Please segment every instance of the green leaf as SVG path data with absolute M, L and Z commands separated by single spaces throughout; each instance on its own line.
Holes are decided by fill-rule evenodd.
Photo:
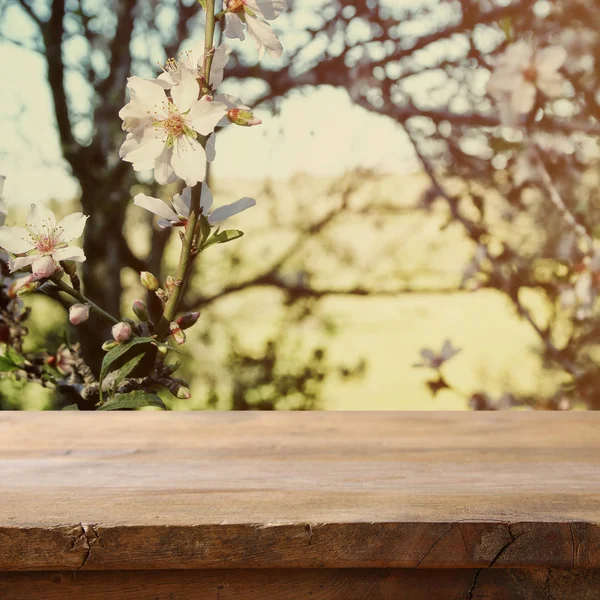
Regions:
M 244 235 L 242 231 L 238 230 L 224 230 L 216 233 L 204 244 L 203 249 L 215 244 L 226 243 L 232 241 L 241 237 Z
M 200 236 L 199 247 L 202 247 L 210 235 L 211 231 L 211 227 L 206 216 L 202 213 L 199 218 L 200 218 L 200 230 L 201 234 Z
M 65 411 L 70 411 L 72 410 L 77 411 L 79 410 L 77 404 L 66 405 L 62 410 Z
M 2 348 L 0 358 L 0 371 L 10 371 L 24 367 L 26 363 L 26 359 L 16 351 L 13 347 L 8 344 L 2 344 Z
M 18 353 L 11 345 L 7 345 L 6 350 L 6 355 L 15 365 L 19 367 L 23 367 L 26 362 L 25 358 Z
M 102 363 L 99 382 L 101 400 L 102 398 L 102 383 L 110 368 L 114 363 L 123 357 L 128 351 L 136 346 L 139 346 L 139 354 L 144 354 L 146 350 L 140 345 L 144 345 L 167 346 L 157 341 L 153 338 L 149 337 L 137 337 L 124 344 L 120 344 L 113 348 L 105 355 Z M 135 356 L 139 355 L 136 351 Z
M 202 8 L 206 11 L 207 7 L 206 6 L 206 0 L 198 0 L 198 1 Z
M 117 394 L 110 400 L 98 408 L 98 410 L 136 409 L 148 406 L 154 406 L 166 410 L 166 407 L 161 399 L 156 395 L 139 390 L 125 394 Z
M 139 364 L 146 354 L 146 353 L 142 347 L 140 347 L 141 351 L 139 354 L 137 354 L 123 365 L 111 372 L 112 377 L 111 386 L 114 390 L 122 380 L 123 381 L 135 368 Z
M 4 356 L 0 356 L 0 372 L 10 372 L 18 369 L 19 367 L 12 362 L 8 357 Z

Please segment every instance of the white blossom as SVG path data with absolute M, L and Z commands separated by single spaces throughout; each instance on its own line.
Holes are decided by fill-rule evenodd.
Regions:
M 190 211 L 192 190 L 188 187 L 181 193 L 174 196 L 171 203 L 141 193 L 136 195 L 134 199 L 134 204 L 149 211 L 162 218 L 158 220 L 159 227 L 164 228 L 178 226 L 186 226 Z M 228 218 L 255 205 L 256 201 L 252 198 L 244 197 L 230 204 L 222 206 L 211 212 L 213 201 L 213 194 L 207 184 L 202 183 L 200 206 L 202 212 L 207 218 L 210 226 L 224 221 Z
M 198 139 L 199 135 L 209 136 L 227 111 L 227 106 L 206 95 L 199 99 L 200 87 L 194 76 L 182 71 L 181 82 L 170 89 L 171 98 L 168 98 L 162 85 L 155 80 L 132 77 L 127 82 L 132 97 L 119 114 L 123 121 L 123 126 L 129 133 L 120 150 L 120 157 L 133 164 L 136 171 L 154 168 L 155 178 L 160 185 L 175 181 L 178 177 L 184 180 L 189 187 L 204 179 L 206 172 L 207 153 Z
M 282 55 L 283 49 L 281 44 L 268 22 L 275 19 L 287 8 L 286 0 L 224 0 L 224 7 L 227 11 L 225 15 L 225 35 L 229 38 L 245 39 L 244 24 L 246 25 L 249 36 L 253 38 L 259 48 L 259 60 L 263 55 L 265 50 L 273 57 L 277 58 Z
M 82 235 L 88 217 L 79 212 L 67 216 L 57 223 L 54 213 L 47 208 L 41 205 L 32 204 L 27 218 L 25 227 L 10 226 L 0 226 L 0 247 L 18 257 L 10 259 L 10 268 L 11 272 L 31 265 L 34 273 L 39 270 L 46 271 L 48 262 L 46 257 L 51 257 L 54 262 L 70 260 L 80 262 L 85 261 L 85 256 L 81 248 L 69 245 L 69 243 Z
M 509 125 L 515 125 L 520 115 L 528 114 L 534 107 L 538 89 L 549 98 L 559 97 L 563 93 L 565 80 L 559 71 L 566 59 L 567 55 L 566 50 L 560 46 L 551 46 L 538 50 L 530 44 L 524 41 L 518 41 L 508 47 L 498 61 L 496 68 L 490 78 L 487 87 L 489 93 L 497 102 L 502 122 Z
M 169 58 L 163 68 L 163 73 L 157 77 L 165 89 L 169 89 L 176 85 L 180 84 L 184 78 L 190 75 L 204 83 L 205 78 L 203 70 L 205 54 L 204 41 L 201 41 L 190 50 L 182 53 L 176 58 Z M 222 83 L 224 75 L 224 70 L 232 50 L 230 46 L 223 44 L 215 49 L 212 60 L 210 72 L 210 84 L 213 89 L 218 87 Z

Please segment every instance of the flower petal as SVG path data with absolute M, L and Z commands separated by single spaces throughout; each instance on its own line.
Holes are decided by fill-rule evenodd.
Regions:
M 40 204 L 31 204 L 29 213 L 26 221 L 27 227 L 32 227 L 38 229 L 46 228 L 50 231 L 56 227 L 56 219 L 54 213 L 48 208 Z
M 200 206 L 202 210 L 204 215 L 207 216 L 213 203 L 213 194 L 211 190 L 207 184 L 204 181 L 202 185 Z
M 163 85 L 156 80 L 145 79 L 141 77 L 133 76 L 128 78 L 127 87 L 130 92 L 130 101 L 134 103 L 139 104 L 151 110 L 166 103 L 167 99 L 165 94 Z
M 178 215 L 162 200 L 139 192 L 134 198 L 134 205 L 143 208 L 160 217 L 162 217 L 170 221 L 178 221 Z
M 154 175 L 155 179 L 160 185 L 164 185 L 168 183 L 173 183 L 177 178 L 171 165 L 171 160 L 173 152 L 171 148 L 169 148 L 165 145 L 162 151 L 154 161 Z
M 9 264 L 9 268 L 11 272 L 13 272 L 33 264 L 36 260 L 40 258 L 40 253 L 36 253 L 27 256 L 15 258 L 10 259 Z
M 558 70 L 565 63 L 567 56 L 567 51 L 561 46 L 549 46 L 537 52 L 534 60 L 536 69 L 541 76 L 552 74 Z
M 191 199 L 191 188 L 186 187 L 181 194 L 176 194 L 173 198 L 172 202 L 175 209 L 179 215 L 185 218 L 189 216 L 190 211 Z
M 162 133 L 150 126 L 145 129 L 143 136 L 139 141 L 138 145 L 134 147 L 130 141 L 130 145 L 125 149 L 126 153 L 121 157 L 127 162 L 136 163 L 147 163 L 157 158 L 163 150 L 165 146 L 165 142 L 162 138 Z M 123 149 L 125 142 L 121 148 Z
M 565 78 L 560 73 L 556 72 L 552 74 L 541 77 L 540 76 L 537 82 L 539 88 L 547 97 L 554 98 L 561 96 L 564 91 Z
M 203 135 L 208 135 L 212 133 L 222 117 L 226 115 L 227 111 L 226 105 L 217 101 L 208 101 L 205 96 L 195 103 L 187 116 L 187 121 L 190 123 L 194 130 Z
M 69 260 L 79 262 L 84 262 L 86 259 L 84 252 L 80 247 L 74 246 L 68 246 L 54 251 L 50 254 L 56 262 Z
M 205 44 L 204 39 L 200 39 L 196 44 L 189 52 L 189 56 L 188 60 L 192 67 L 197 70 L 198 68 L 203 66 L 205 47 L 204 49 Z
M 14 227 L 2 226 L 0 229 L 0 247 L 13 254 L 19 254 L 27 252 L 33 248 L 33 244 L 29 241 L 30 237 L 29 231 L 23 227 Z
M 514 112 L 521 114 L 526 114 L 530 112 L 533 107 L 535 102 L 536 90 L 535 86 L 532 83 L 522 80 L 516 83 L 513 90 L 511 100 L 511 106 Z
M 198 99 L 200 91 L 199 85 L 194 75 L 188 72 L 183 72 L 181 83 L 171 89 L 171 95 L 175 105 L 178 109 L 180 113 L 186 113 Z
M 250 0 L 246 3 L 250 6 L 253 4 L 258 6 L 265 19 L 272 20 L 279 16 L 284 11 L 288 8 L 285 0 Z
M 157 225 L 162 229 L 168 228 L 173 226 L 174 225 L 173 221 L 164 219 L 160 219 L 157 221 Z
M 61 241 L 65 242 L 69 242 L 80 237 L 82 234 L 88 217 L 81 212 L 77 212 L 67 216 L 58 223 L 57 228 L 62 229 L 62 232 L 60 236 Z
M 206 143 L 205 150 L 207 158 L 207 162 L 213 162 L 216 157 L 216 134 L 211 134 L 208 138 Z
M 280 58 L 283 52 L 283 48 L 274 31 L 268 23 L 257 18 L 247 17 L 246 21 L 249 35 L 254 38 L 259 48 L 259 55 L 263 54 L 265 48 L 272 58 Z
M 225 13 L 225 26 L 224 33 L 226 37 L 232 39 L 237 38 L 241 40 L 245 40 L 244 29 L 243 24 L 239 17 L 235 14 L 229 13 Z
M 211 225 L 222 221 L 255 205 L 256 201 L 253 199 L 246 197 L 230 204 L 217 208 L 209 215 L 208 220 Z
M 176 174 L 185 181 L 187 186 L 193 186 L 204 179 L 206 172 L 206 156 L 205 151 L 201 144 L 195 140 L 191 139 L 178 140 L 173 149 L 171 164 Z
M 220 86 L 223 80 L 225 67 L 228 62 L 232 48 L 225 44 L 221 44 L 215 51 L 210 71 L 210 83 L 213 88 Z

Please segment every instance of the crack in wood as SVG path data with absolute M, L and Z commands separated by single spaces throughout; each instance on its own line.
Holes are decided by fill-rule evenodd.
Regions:
M 499 549 L 499 550 L 486 568 L 488 569 L 493 567 L 510 546 L 524 534 L 522 533 L 516 535 L 513 533 L 512 529 L 513 524 L 509 522 L 507 529 L 511 539 Z M 466 594 L 465 600 L 473 600 L 473 595 L 479 576 L 484 569 L 480 567 L 476 572 L 474 576 L 470 587 Z
M 438 544 L 443 539 L 458 525 L 461 523 L 457 522 L 452 524 L 451 524 L 449 528 L 439 537 L 424 555 L 418 562 L 415 568 L 418 568 L 425 559 L 433 550 Z
M 83 570 L 92 555 L 92 546 L 96 543 L 100 541 L 100 536 L 97 530 L 97 524 L 85 525 L 83 523 L 79 523 L 80 531 L 78 535 L 74 540 L 72 544 L 72 551 L 81 548 L 85 551 L 82 563 L 77 570 Z
M 572 545 L 572 568 L 575 569 L 576 557 L 576 546 L 574 534 L 573 529 L 573 523 L 569 521 L 569 529 L 571 537 Z

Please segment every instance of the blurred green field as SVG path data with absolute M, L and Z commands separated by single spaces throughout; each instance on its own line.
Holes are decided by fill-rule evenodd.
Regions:
M 553 382 L 544 371 L 536 352 L 539 344 L 530 326 L 519 319 L 509 302 L 499 293 L 485 290 L 447 294 L 412 293 L 391 297 L 330 297 L 322 301 L 321 311 L 335 323 L 336 335 L 326 338 L 309 321 L 293 334 L 304 349 L 324 341 L 328 346 L 328 357 L 334 362 L 349 364 L 366 358 L 365 377 L 344 382 L 335 379 L 325 384 L 324 408 L 334 410 L 466 410 L 468 394 L 482 389 L 496 396 L 509 391 L 527 394 L 551 389 Z M 325 280 L 331 286 L 344 286 L 365 275 L 389 277 L 388 245 L 401 250 L 402 269 L 423 272 L 410 286 L 456 286 L 472 250 L 456 228 L 439 231 L 445 215 L 436 213 L 410 212 L 376 225 L 351 219 L 337 226 L 331 234 L 357 251 L 360 259 L 352 268 L 328 271 L 328 257 L 321 258 L 317 249 L 309 246 L 305 252 Z M 236 270 L 235 278 L 251 274 L 287 243 L 286 223 L 309 204 L 317 210 L 324 210 L 331 201 L 325 192 L 330 182 L 306 178 L 299 182 L 274 182 L 276 203 L 261 200 L 261 182 L 235 182 L 215 186 L 215 205 L 253 194 L 260 204 L 237 218 L 232 225 L 242 227 L 247 235 L 239 241 L 248 263 Z M 219 301 L 203 314 L 202 319 L 220 318 L 235 324 L 248 348 L 261 348 L 268 335 L 282 323 L 281 296 L 273 290 L 253 289 Z M 184 369 L 192 375 L 192 401 L 170 401 L 172 409 L 204 409 L 203 372 L 227 379 L 228 363 L 218 344 L 208 349 L 200 338 L 201 332 L 191 329 L 184 348 Z M 429 370 L 413 367 L 423 346 L 438 350 L 446 338 L 464 350 L 443 368 L 447 379 L 465 395 L 443 391 L 433 400 L 426 386 Z M 365 197 L 406 207 L 413 205 L 427 184 L 421 175 L 383 178 L 361 192 Z M 211 293 L 230 278 L 226 261 L 227 251 L 219 247 L 206 256 L 203 292 Z M 31 332 L 49 328 L 60 332 L 67 324 L 59 309 L 43 298 L 35 298 Z M 133 248 L 141 255 L 148 249 L 148 228 L 140 211 L 131 210 L 126 229 L 134 236 Z M 32 386 L 17 392 L 25 408 L 43 408 L 48 392 Z M 123 306 L 127 315 L 133 299 L 143 294 L 135 273 L 126 270 L 122 276 L 127 289 Z M 172 241 L 168 251 L 168 261 L 174 265 L 178 252 L 177 239 Z M 279 211 L 278 229 L 265 232 L 274 212 Z M 533 296 L 529 303 L 538 315 L 544 314 Z M 381 256 L 370 264 L 366 256 Z M 34 334 L 32 347 L 42 339 Z

